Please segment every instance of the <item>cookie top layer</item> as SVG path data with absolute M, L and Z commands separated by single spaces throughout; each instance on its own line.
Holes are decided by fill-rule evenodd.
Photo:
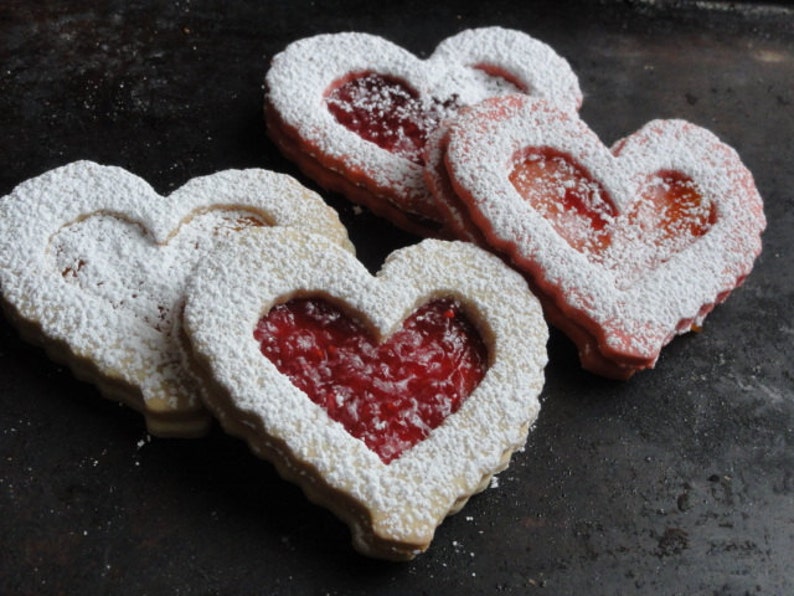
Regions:
M 566 109 L 577 110 L 582 98 L 577 79 L 566 61 L 545 44 L 522 32 L 495 27 L 464 31 L 443 41 L 429 58 L 422 60 L 385 39 L 365 33 L 351 32 L 319 35 L 294 42 L 274 58 L 266 77 L 266 107 L 277 114 L 280 132 L 300 140 L 304 151 L 326 167 L 394 201 L 407 212 L 432 218 L 435 214 L 422 178 L 422 167 L 408 156 L 384 149 L 338 122 L 327 104 L 330 95 L 342 85 L 357 77 L 376 75 L 407 84 L 404 92 L 416 106 L 410 109 L 432 118 L 429 129 L 461 106 L 474 104 L 486 98 L 510 92 L 522 92 L 557 102 Z M 372 119 L 389 118 L 393 103 L 384 96 L 379 103 L 376 92 L 357 106 L 343 106 L 339 109 L 368 108 Z
M 397 559 L 410 558 L 427 547 L 440 520 L 483 486 L 483 481 L 505 466 L 510 453 L 524 444 L 527 429 L 537 416 L 546 358 L 547 329 L 539 305 L 521 276 L 492 254 L 466 243 L 429 240 L 393 253 L 375 278 L 352 256 L 324 239 L 289 229 L 250 229 L 224 243 L 208 259 L 191 283 L 184 315 L 185 327 L 199 362 L 211 376 L 216 387 L 207 400 L 227 430 L 246 439 L 255 452 L 273 461 L 284 476 L 300 484 L 312 499 L 332 509 L 352 527 L 356 549 L 373 556 Z M 441 297 L 457 300 L 475 326 L 487 347 L 489 366 L 481 382 L 455 413 L 448 416 L 428 437 L 387 464 L 361 440 L 353 437 L 264 357 L 253 332 L 263 314 L 295 297 L 314 297 L 330 301 L 357 317 L 379 340 L 391 335 L 416 308 Z
M 681 120 L 655 120 L 608 149 L 574 113 L 524 95 L 485 101 L 452 122 L 444 157 L 453 188 L 468 208 L 469 215 L 493 247 L 508 254 L 568 316 L 580 322 L 598 340 L 602 351 L 620 361 L 654 363 L 662 346 L 676 333 L 687 330 L 748 275 L 761 248 L 760 236 L 765 226 L 763 205 L 751 175 L 734 150 L 705 129 Z M 524 168 L 532 169 L 533 174 L 520 180 Z
M 153 434 L 192 434 L 206 426 L 208 418 L 198 399 L 199 388 L 184 370 L 177 328 L 184 284 L 192 269 L 201 263 L 218 239 L 250 226 L 269 225 L 295 226 L 330 236 L 335 244 L 353 249 L 335 212 L 314 194 L 289 177 L 262 170 L 225 171 L 192 180 L 165 198 L 157 194 L 145 181 L 122 169 L 84 161 L 63 166 L 23 183 L 0 201 L 0 281 L 5 309 L 30 338 L 45 344 L 53 354 L 115 397 L 144 412 Z

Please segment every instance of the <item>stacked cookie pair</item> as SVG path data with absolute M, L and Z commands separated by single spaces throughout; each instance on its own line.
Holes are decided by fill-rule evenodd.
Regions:
M 517 31 L 489 28 L 463 32 L 443 42 L 429 59 L 421 60 L 380 38 L 351 32 L 296 41 L 274 59 L 267 76 L 265 118 L 274 143 L 322 187 L 340 192 L 409 231 L 429 238 L 391 254 L 376 277 L 363 269 L 335 212 L 318 196 L 287 176 L 260 170 L 226 171 L 193 180 L 167 197 L 158 196 L 144 181 L 118 168 L 78 161 L 23 183 L 0 201 L 0 285 L 6 315 L 22 332 L 107 395 L 143 412 L 150 432 L 162 436 L 195 436 L 206 432 L 213 418 L 349 525 L 358 551 L 386 559 L 408 559 L 427 548 L 439 523 L 506 466 L 538 415 L 548 332 L 543 315 L 577 342 L 585 368 L 621 379 L 653 364 L 670 337 L 695 325 L 747 275 L 759 251 L 764 211 L 751 177 L 734 152 L 705 130 L 680 121 L 657 121 L 607 150 L 577 115 L 582 95 L 570 66 L 549 47 Z
M 339 192 L 415 234 L 466 239 L 495 252 L 526 276 L 550 320 L 577 344 L 583 367 L 610 378 L 627 379 L 637 371 L 653 367 L 662 348 L 676 335 L 701 325 L 705 316 L 745 279 L 761 249 L 760 235 L 765 226 L 762 202 L 750 174 L 733 150 L 704 128 L 679 120 L 656 120 L 607 149 L 576 113 L 583 100 L 578 82 L 568 63 L 549 47 L 520 32 L 498 28 L 470 30 L 443 41 L 427 60 L 421 60 L 382 39 L 360 33 L 323 35 L 295 42 L 275 58 L 267 77 L 268 91 L 265 109 L 270 135 L 282 150 L 323 187 Z
M 336 213 L 317 195 L 285 175 L 259 170 L 225 171 L 192 180 L 165 198 L 156 194 L 145 181 L 119 168 L 78 161 L 23 183 L 0 201 L 0 281 L 3 309 L 25 338 L 44 347 L 53 359 L 68 365 L 79 378 L 92 382 L 107 396 L 143 412 L 152 435 L 191 437 L 207 432 L 213 415 L 227 431 L 248 441 L 255 453 L 272 461 L 282 475 L 300 484 L 311 499 L 326 505 L 350 525 L 357 550 L 386 559 L 408 559 L 427 548 L 437 525 L 507 465 L 512 452 L 521 447 L 538 413 L 548 332 L 539 305 L 522 278 L 493 255 L 469 243 L 428 240 L 392 253 L 377 276 L 372 276 L 357 259 Z

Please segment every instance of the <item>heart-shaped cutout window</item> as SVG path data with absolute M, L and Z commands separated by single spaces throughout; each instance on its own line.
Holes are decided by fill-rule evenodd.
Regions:
M 488 365 L 488 353 L 479 333 L 458 302 L 448 299 L 434 300 L 421 307 L 405 320 L 402 327 L 381 343 L 375 341 L 366 326 L 334 304 L 322 298 L 311 297 L 294 299 L 275 306 L 258 321 L 254 334 L 262 352 L 271 362 L 314 402 L 321 406 L 353 436 L 361 440 L 387 464 L 424 439 L 450 415 L 455 412 L 482 380 Z
M 570 156 L 550 148 L 542 147 L 523 150 L 515 159 L 509 178 L 516 191 L 550 223 L 556 232 L 572 247 L 587 256 L 589 260 L 619 273 L 615 282 L 620 289 L 627 288 L 646 272 L 666 262 L 705 235 L 718 219 L 715 205 L 706 198 L 691 178 L 678 171 L 662 170 L 646 177 L 637 191 L 637 199 L 632 202 L 626 214 L 619 215 L 608 193 L 600 182 Z
M 338 122 L 364 139 L 371 142 L 388 151 L 420 165 L 424 163 L 422 152 L 429 134 L 436 128 L 444 117 L 458 108 L 456 97 L 423 99 L 418 92 L 405 82 L 397 77 L 367 72 L 349 76 L 335 82 L 326 93 L 326 107 Z

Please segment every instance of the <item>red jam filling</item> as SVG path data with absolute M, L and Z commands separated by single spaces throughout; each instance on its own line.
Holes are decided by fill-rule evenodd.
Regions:
M 275 306 L 259 321 L 254 333 L 263 354 L 314 402 L 320 405 L 353 436 L 361 440 L 387 464 L 424 439 L 450 415 L 456 411 L 481 380 L 487 368 L 487 351 L 479 335 L 456 301 L 445 299 L 433 301 L 421 307 L 385 342 L 377 343 L 362 324 L 329 302 L 319 298 L 299 298 Z
M 327 108 L 339 123 L 363 138 L 390 152 L 408 159 L 417 164 L 423 165 L 422 151 L 429 135 L 438 125 L 447 112 L 456 108 L 455 98 L 443 102 L 434 98 L 424 102 L 419 94 L 399 78 L 373 73 L 363 73 L 351 77 L 332 87 L 325 99 Z
M 532 148 L 524 151 L 514 164 L 509 176 L 510 181 L 523 198 L 549 221 L 556 231 L 577 251 L 590 254 L 599 254 L 612 242 L 607 224 L 618 214 L 604 188 L 590 176 L 588 172 L 566 155 L 549 148 Z

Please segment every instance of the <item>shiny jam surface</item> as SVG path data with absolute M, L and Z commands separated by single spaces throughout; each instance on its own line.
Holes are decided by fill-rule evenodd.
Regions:
M 521 196 L 550 222 L 556 231 L 577 251 L 597 255 L 612 242 L 607 224 L 616 216 L 616 211 L 605 190 L 585 170 L 566 155 L 548 148 L 533 148 L 525 152 L 515 162 L 509 176 L 510 181 Z
M 386 150 L 423 166 L 422 151 L 428 136 L 437 126 L 446 113 L 456 108 L 456 99 L 441 101 L 434 98 L 424 102 L 417 92 L 398 78 L 374 73 L 365 73 L 356 76 L 331 89 L 325 99 L 327 108 L 339 123 L 366 140 L 374 143 Z
M 382 343 L 377 343 L 362 324 L 328 301 L 318 298 L 299 298 L 274 306 L 259 322 L 254 333 L 263 354 L 314 402 L 320 405 L 353 436 L 361 440 L 387 464 L 424 439 L 451 414 L 455 412 L 480 382 L 487 368 L 487 350 L 475 328 L 455 301 L 447 299 L 435 300 L 422 306 L 403 322 L 403 327 Z

